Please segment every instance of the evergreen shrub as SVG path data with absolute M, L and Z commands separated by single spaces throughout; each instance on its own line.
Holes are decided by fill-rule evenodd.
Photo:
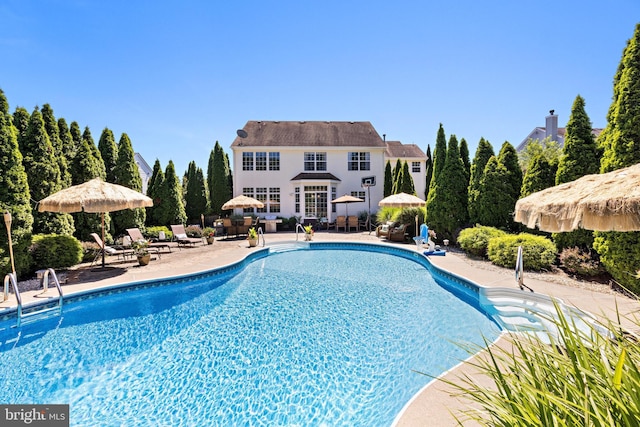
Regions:
M 145 228 L 144 234 L 146 238 L 153 239 L 159 239 L 159 231 L 163 231 L 165 235 L 165 240 L 173 240 L 173 234 L 168 227 L 164 226 L 151 226 Z
M 48 234 L 44 235 L 34 235 L 32 244 L 29 250 L 33 260 L 33 266 L 35 270 L 47 268 L 69 268 L 81 262 L 83 258 L 83 247 L 79 240 L 72 236 L 68 235 L 63 235 Z
M 457 240 L 458 245 L 467 253 L 485 258 L 487 257 L 487 250 L 489 242 L 493 238 L 506 236 L 507 233 L 494 227 L 476 225 L 475 227 L 463 229 L 460 233 Z
M 554 262 L 556 257 L 556 247 L 552 241 L 546 237 L 533 235 L 526 233 L 521 233 L 517 235 L 509 235 L 494 238 L 489 241 L 487 251 L 489 259 L 493 264 L 504 267 L 511 268 L 515 266 L 517 256 L 518 246 L 522 246 L 523 250 L 523 265 L 526 270 L 542 270 L 549 269 Z
M 604 266 L 600 263 L 598 257 L 589 251 L 585 251 L 577 247 L 563 249 L 560 254 L 559 257 L 561 267 L 570 274 L 585 276 L 597 276 L 605 272 Z

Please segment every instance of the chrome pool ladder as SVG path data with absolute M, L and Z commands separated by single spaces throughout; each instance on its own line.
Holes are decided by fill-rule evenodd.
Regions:
M 37 295 L 43 295 L 48 291 L 49 277 L 51 275 L 58 291 L 58 301 L 56 305 L 52 307 L 36 308 L 26 313 L 23 313 L 23 306 L 21 294 L 18 288 L 16 279 L 13 273 L 7 274 L 4 279 L 4 289 L 3 302 L 8 300 L 9 285 L 13 286 L 14 292 L 16 296 L 17 306 L 17 322 L 16 326 L 18 327 L 27 322 L 32 322 L 45 317 L 61 315 L 63 303 L 63 293 L 58 279 L 55 272 L 51 267 L 44 271 L 41 281 L 43 285 L 43 292 Z

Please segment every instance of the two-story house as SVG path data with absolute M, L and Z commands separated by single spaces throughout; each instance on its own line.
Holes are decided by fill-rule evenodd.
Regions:
M 262 217 L 271 216 L 300 216 L 304 220 L 327 218 L 331 221 L 338 215 L 344 215 L 346 206 L 333 204 L 329 202 L 346 193 L 361 198 L 366 202 L 352 204 L 349 208 L 349 214 L 365 211 L 371 206 L 372 213 L 378 210 L 377 204 L 383 197 L 383 185 L 386 144 L 370 122 L 301 121 L 248 121 L 232 144 L 233 159 L 232 163 L 235 195 L 242 194 L 256 198 L 265 204 L 264 208 L 256 209 L 255 213 Z M 373 176 L 377 185 L 367 188 L 362 187 L 362 182 Z
M 518 152 L 522 151 L 530 141 L 535 140 L 542 141 L 546 138 L 548 138 L 552 141 L 556 141 L 560 147 L 564 146 L 566 131 L 566 127 L 558 127 L 558 115 L 554 114 L 555 110 L 550 110 L 549 114 L 545 119 L 545 127 L 535 127 L 527 136 L 516 148 Z M 593 128 L 591 133 L 597 138 L 603 130 L 602 128 Z

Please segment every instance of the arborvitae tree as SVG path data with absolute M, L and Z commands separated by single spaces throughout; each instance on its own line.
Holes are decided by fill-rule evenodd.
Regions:
M 28 254 L 28 248 L 31 244 L 31 232 L 33 221 L 27 175 L 22 162 L 23 158 L 17 143 L 17 131 L 13 126 L 8 103 L 3 91 L 0 88 L 0 160 L 0 212 L 10 211 L 12 218 L 12 242 L 16 274 L 19 278 L 30 270 L 30 258 Z M 0 230 L 0 275 L 4 276 L 11 271 L 7 234 L 6 227 L 2 226 Z
M 232 193 L 232 189 L 230 185 L 230 175 L 228 159 L 221 145 L 216 141 L 210 160 L 210 164 L 208 172 L 210 205 L 211 211 L 215 214 L 222 215 L 222 205 L 230 199 Z
M 434 193 L 430 193 L 427 203 L 427 224 L 438 233 L 439 237 L 454 241 L 459 231 L 468 221 L 467 204 L 467 189 L 468 185 L 464 165 L 460 157 L 458 142 L 455 135 L 451 135 L 446 154 L 446 158 L 443 170 L 436 178 L 437 183 L 433 189 Z
M 187 174 L 187 183 L 185 195 L 186 204 L 185 205 L 185 211 L 188 219 L 196 223 L 200 223 L 200 216 L 205 213 L 207 205 L 206 190 L 204 183 L 198 175 L 202 176 L 202 170 L 196 166 L 195 160 L 189 163 Z
M 560 184 L 572 181 L 588 174 L 598 173 L 599 169 L 600 157 L 596 142 L 592 132 L 592 124 L 585 110 L 585 101 L 579 94 L 574 101 L 570 117 L 566 127 L 566 135 L 563 153 L 560 157 L 555 183 Z
M 157 158 L 154 165 L 152 174 L 148 183 L 147 194 L 153 200 L 154 206 L 146 208 L 147 225 L 160 225 L 161 223 L 155 212 L 157 206 L 161 201 L 161 189 L 164 179 L 164 172 L 162 171 L 161 164 Z
M 533 193 L 544 189 L 553 186 L 555 181 L 555 168 L 550 165 L 544 154 L 540 154 L 532 160 L 532 164 L 528 168 L 523 181 L 520 197 L 525 197 Z
M 114 136 L 112 131 L 105 127 L 100 137 L 98 144 L 98 149 L 105 166 L 106 181 L 112 183 L 118 183 L 115 172 L 116 166 L 118 162 L 118 146 L 116 145 Z
M 387 161 L 386 164 L 385 169 L 384 180 L 383 193 L 383 197 L 386 197 L 392 194 L 393 186 L 393 173 L 390 161 Z
M 71 136 L 72 144 L 72 150 L 75 156 L 80 149 L 82 142 L 82 133 L 79 126 L 77 122 L 74 121 L 70 123 L 69 132 Z
M 509 190 L 508 194 L 512 200 L 512 205 L 509 214 L 512 215 L 515 209 L 515 205 L 520 195 L 522 184 L 523 175 L 518 160 L 518 155 L 514 147 L 509 142 L 505 141 L 498 155 L 498 161 L 505 166 L 508 172 L 507 178 L 509 185 Z M 519 228 L 519 225 L 516 225 L 512 220 L 509 229 L 516 232 Z
M 607 118 L 608 122 L 599 139 L 601 146 L 604 150 L 601 165 L 601 172 L 607 172 L 640 163 L 640 24 L 637 24 L 632 38 L 628 41 L 616 73 L 614 77 L 613 100 L 608 112 Z M 640 261 L 640 232 L 595 232 L 594 247 L 599 254 L 601 261 L 615 280 L 624 285 L 637 294 L 640 290 L 640 280 L 636 274 Z
M 62 189 L 60 178 L 60 172 L 55 153 L 45 129 L 42 115 L 37 107 L 31 115 L 24 140 L 23 163 L 26 172 L 32 200 L 39 201 Z M 35 204 L 32 211 L 34 219 L 33 232 L 45 234 L 72 234 L 74 230 L 73 221 L 71 215 L 37 211 Z
M 227 176 L 227 180 L 228 184 L 227 186 L 228 194 L 228 199 L 232 198 L 233 194 L 233 175 L 231 167 L 231 163 L 229 157 L 227 153 L 224 154 L 225 160 L 225 172 Z
M 392 194 L 396 194 L 401 192 L 400 188 L 402 177 L 402 163 L 400 159 L 397 159 L 396 165 L 395 166 L 393 170 L 393 179 Z
M 138 168 L 134 158 L 134 152 L 131 141 L 126 133 L 122 133 L 117 149 L 117 161 L 113 171 L 116 184 L 126 187 L 139 192 L 142 192 L 142 182 Z M 145 208 L 136 208 L 117 211 L 112 213 L 112 218 L 114 226 L 113 234 L 117 235 L 124 234 L 127 228 L 143 228 L 145 223 L 146 215 Z
M 563 153 L 560 157 L 557 172 L 555 179 L 555 184 L 560 184 L 572 181 L 585 175 L 598 173 L 600 166 L 600 153 L 592 133 L 592 124 L 585 110 L 585 101 L 579 94 L 574 101 L 570 117 L 566 127 L 566 134 Z M 552 234 L 553 239 L 559 249 L 576 246 L 588 250 L 593 246 L 593 232 L 588 230 L 576 230 L 572 232 Z
M 480 223 L 478 212 L 477 199 L 480 192 L 480 184 L 486 165 L 491 157 L 495 155 L 491 144 L 483 138 L 481 138 L 478 145 L 473 162 L 471 166 L 468 193 L 468 208 L 469 220 L 471 224 Z
M 93 158 L 97 165 L 100 170 L 100 178 L 106 181 L 106 171 L 105 166 L 100 153 L 92 137 L 89 127 L 85 127 L 85 129 L 82 135 L 82 139 L 87 141 L 89 147 Z
M 438 129 L 436 143 L 434 151 L 434 177 L 441 173 L 444 168 L 446 158 L 447 144 L 445 132 L 442 124 L 440 124 Z
M 17 107 L 13 114 L 13 124 L 17 132 L 17 141 L 20 149 L 24 157 L 24 149 L 29 147 L 24 147 L 27 130 L 29 123 L 30 119 L 30 115 L 27 110 L 23 107 Z
M 70 171 L 75 154 L 75 147 L 71 133 L 65 119 L 63 118 L 59 118 L 57 123 L 58 127 L 59 135 L 61 141 L 62 151 L 67 161 L 68 166 Z M 73 178 L 71 176 L 71 182 L 73 182 Z
M 557 164 L 562 153 L 562 148 L 557 141 L 553 140 L 552 141 L 550 136 L 545 138 L 541 141 L 537 139 L 529 139 L 523 150 L 518 153 L 518 158 L 521 170 L 522 170 L 523 174 L 526 173 L 527 168 L 531 163 L 532 159 L 541 154 L 545 156 L 549 164 Z
M 470 173 L 471 165 L 469 155 L 469 151 L 468 146 L 466 141 L 463 137 L 460 142 L 460 156 L 462 161 L 464 165 L 464 167 L 467 177 L 467 182 L 470 178 Z
M 509 172 L 505 166 L 499 162 L 497 156 L 492 156 L 487 163 L 483 172 L 476 201 L 477 207 L 477 223 L 486 226 L 491 226 L 503 229 L 508 229 L 512 224 L 513 199 L 510 193 L 512 189 L 509 180 Z
M 42 110 L 42 114 L 46 131 L 49 137 L 51 143 L 54 149 L 54 153 L 57 160 L 61 176 L 61 188 L 68 188 L 71 184 L 71 177 L 69 169 L 68 162 L 63 150 L 62 141 L 59 134 L 59 128 L 52 109 L 49 104 L 44 104 Z
M 170 160 L 166 168 L 165 173 L 164 180 L 160 189 L 160 201 L 154 212 L 162 222 L 158 225 L 168 226 L 172 224 L 184 224 L 186 221 L 186 215 L 182 199 L 182 194 L 180 181 L 176 174 L 173 162 Z
M 428 145 L 426 155 L 426 160 L 425 175 L 426 179 L 425 192 L 424 196 L 426 201 L 429 193 L 430 183 L 432 179 L 433 171 L 433 158 L 432 160 L 430 145 Z
M 71 165 L 73 184 L 76 185 L 81 184 L 98 177 L 104 180 L 104 164 L 95 158 L 91 145 L 95 146 L 93 141 L 89 132 L 85 132 L 85 137 L 79 135 L 79 128 L 76 122 L 72 122 L 70 129 L 73 139 L 80 137 L 76 144 L 76 154 Z M 81 212 L 73 214 L 76 227 L 75 237 L 83 241 L 93 241 L 90 237 L 90 233 L 101 233 L 102 222 L 102 216 L 98 213 L 92 213 Z M 110 215 L 105 212 L 105 239 L 107 242 L 111 241 L 110 228 Z
M 409 170 L 408 162 L 406 160 L 403 164 L 402 175 L 401 173 L 402 180 L 399 188 L 401 193 L 402 192 L 407 194 L 416 195 L 415 186 L 411 174 Z

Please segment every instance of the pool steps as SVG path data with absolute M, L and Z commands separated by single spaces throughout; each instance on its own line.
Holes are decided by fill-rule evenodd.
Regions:
M 58 279 L 55 272 L 51 267 L 43 271 L 43 275 L 41 281 L 43 285 L 43 292 L 38 295 L 46 294 L 48 291 L 49 276 L 53 277 L 59 295 L 57 298 L 57 304 L 52 306 L 49 304 L 39 305 L 23 312 L 22 299 L 16 282 L 15 277 L 12 273 L 7 274 L 4 279 L 4 300 L 8 300 L 9 283 L 13 286 L 14 292 L 16 296 L 17 304 L 17 321 L 15 327 L 30 323 L 47 318 L 58 316 L 62 315 L 63 297 L 63 293 Z

